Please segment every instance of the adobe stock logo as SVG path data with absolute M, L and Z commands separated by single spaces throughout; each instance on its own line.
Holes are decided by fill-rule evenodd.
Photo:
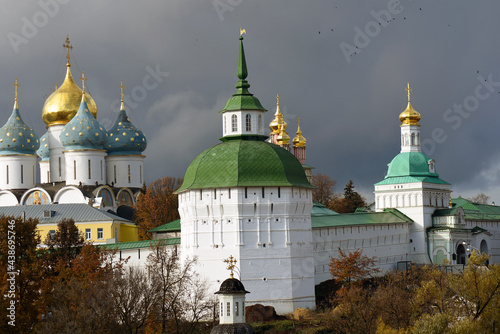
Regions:
M 41 9 L 33 14 L 31 20 L 24 16 L 21 18 L 22 24 L 20 35 L 10 31 L 7 36 L 12 48 L 16 54 L 19 53 L 19 48 L 21 44 L 26 44 L 38 34 L 39 30 L 44 27 L 49 23 L 49 18 L 53 18 L 59 13 L 60 5 L 68 4 L 71 0 L 39 0 L 37 3 Z
M 493 81 L 493 75 L 490 73 L 486 78 L 480 75 L 476 78 L 479 82 L 474 89 L 474 93 L 467 96 L 463 99 L 462 103 L 454 103 L 452 108 L 446 109 L 443 114 L 443 121 L 448 124 L 452 131 L 456 131 L 461 127 L 464 121 L 473 115 L 473 113 L 479 110 L 481 102 L 491 97 L 493 93 L 497 92 L 500 88 L 500 81 Z M 423 139 L 421 143 L 422 151 L 430 156 L 435 150 L 437 145 L 445 143 L 449 137 L 445 128 L 436 127 L 432 130 L 430 138 Z
M 401 0 L 389 0 L 387 4 L 387 9 L 382 9 L 378 11 L 372 10 L 369 12 L 374 19 L 366 23 L 363 30 L 357 26 L 354 27 L 355 34 L 353 40 L 353 45 L 343 41 L 339 45 L 339 46 L 348 64 L 352 62 L 352 56 L 361 53 L 363 49 L 370 45 L 371 41 L 381 33 L 382 28 L 386 28 L 395 17 L 403 11 L 403 6 L 401 6 Z
M 224 13 L 229 12 L 231 12 L 244 1 L 242 0 L 213 0 L 212 3 L 213 6 L 218 15 L 221 22 L 224 21 Z

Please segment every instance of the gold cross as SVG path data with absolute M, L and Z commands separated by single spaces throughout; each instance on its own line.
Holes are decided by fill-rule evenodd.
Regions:
M 410 88 L 409 83 L 408 81 L 407 86 L 408 87 L 404 89 L 407 91 L 408 95 L 408 102 L 410 102 L 410 97 L 412 89 Z
M 243 36 L 241 35 L 246 34 L 246 29 L 240 27 L 240 36 Z
M 84 77 L 84 73 L 82 70 L 82 76 L 80 78 L 82 81 L 82 90 L 84 94 L 85 92 L 85 81 L 89 80 L 88 79 Z
M 63 47 L 66 48 L 67 52 L 67 56 L 66 54 L 68 64 L 69 64 L 70 58 L 70 53 L 69 55 L 70 49 L 74 48 L 70 45 L 69 36 L 68 34 L 65 41 L 65 43 L 63 43 Z
M 20 86 L 17 81 L 17 77 L 16 76 L 15 83 L 13 85 L 15 88 L 15 101 L 19 100 L 18 99 L 18 87 Z
M 125 87 L 123 84 L 123 80 L 121 80 L 121 82 L 119 86 L 119 87 L 121 90 L 121 102 L 123 102 L 123 95 L 124 97 L 123 91 Z
M 235 264 L 237 261 L 231 254 L 230 257 L 227 259 L 223 260 L 224 263 L 228 263 L 227 270 L 230 270 L 230 278 L 234 278 L 233 273 L 233 269 L 235 268 Z

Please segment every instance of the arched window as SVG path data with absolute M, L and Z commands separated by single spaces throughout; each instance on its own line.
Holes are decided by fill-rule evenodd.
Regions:
M 416 145 L 416 141 L 415 138 L 416 140 L 415 135 L 415 133 L 412 133 L 411 136 L 411 145 Z
M 262 133 L 262 115 L 259 115 L 258 118 L 258 127 L 259 133 Z
M 232 128 L 232 132 L 237 132 L 238 128 L 237 119 L 237 115 L 232 114 L 234 115 L 231 116 Z
M 249 114 L 247 114 L 245 118 L 246 120 L 246 131 L 249 132 L 251 131 L 251 115 Z

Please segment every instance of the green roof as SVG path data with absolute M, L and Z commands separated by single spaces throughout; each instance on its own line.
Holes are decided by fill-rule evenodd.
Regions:
M 438 173 L 430 171 L 429 163 L 433 160 L 421 152 L 401 152 L 388 164 L 388 171 L 384 180 L 375 184 L 378 185 L 404 183 L 422 182 L 438 184 L 450 184 L 440 179 Z
M 176 245 L 180 244 L 180 238 L 168 238 L 170 239 L 165 239 L 145 240 L 129 242 L 123 242 L 108 244 L 103 244 L 99 246 L 109 250 L 118 250 L 118 251 L 130 249 L 145 248 L 154 247 L 159 244 L 166 245 Z
M 449 184 L 449 183 L 437 177 L 421 177 L 407 176 L 403 176 L 401 177 L 393 177 L 387 178 L 375 184 L 376 185 L 396 184 L 407 183 L 415 183 L 420 182 L 438 184 Z
M 230 187 L 263 186 L 295 186 L 307 188 L 313 188 L 307 179 L 300 163 L 290 152 L 274 144 L 258 140 L 247 140 L 234 138 L 214 146 L 204 151 L 193 160 L 186 171 L 183 183 L 176 193 L 190 189 L 196 189 Z
M 333 227 L 362 225 L 385 224 L 391 224 L 412 223 L 413 221 L 408 217 L 396 209 L 387 209 L 383 212 L 366 212 L 343 214 L 338 214 L 326 216 L 312 216 L 312 228 L 320 228 Z
M 452 199 L 452 208 L 446 209 L 436 210 L 432 216 L 451 216 L 457 214 L 458 208 L 462 208 L 464 212 L 465 219 L 470 220 L 485 220 L 500 221 L 500 206 L 491 205 L 485 204 L 480 204 L 471 202 L 466 199 L 460 197 L 458 198 Z
M 160 226 L 154 228 L 149 230 L 148 232 L 172 232 L 179 231 L 181 230 L 180 219 L 178 219 Z
M 327 208 L 326 207 L 326 206 L 318 202 L 314 201 L 313 202 L 313 207 L 311 212 L 311 216 L 319 216 L 330 215 L 334 215 L 338 214 L 338 213 Z

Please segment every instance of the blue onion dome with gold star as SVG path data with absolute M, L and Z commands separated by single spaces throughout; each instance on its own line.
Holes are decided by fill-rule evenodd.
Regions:
M 48 161 L 50 157 L 49 143 L 48 132 L 46 132 L 40 139 L 40 145 L 37 151 L 36 150 L 37 155 L 41 158 L 41 161 Z
M 104 149 L 107 141 L 107 132 L 103 127 L 94 117 L 91 113 L 85 98 L 85 93 L 84 91 L 80 106 L 76 114 L 64 127 L 60 135 L 61 144 L 67 149 L 75 150 L 90 149 L 97 149 L 101 150 Z
M 141 155 L 147 146 L 147 141 L 145 136 L 142 131 L 135 127 L 127 116 L 122 98 L 121 109 L 119 113 L 115 124 L 108 132 L 108 142 L 106 148 L 108 151 L 108 155 Z
M 0 155 L 25 154 L 34 155 L 39 146 L 39 140 L 34 130 L 25 124 L 21 117 L 19 110 L 17 98 L 17 79 L 15 84 L 16 88 L 16 94 L 14 106 L 12 113 L 5 125 L 0 130 Z

